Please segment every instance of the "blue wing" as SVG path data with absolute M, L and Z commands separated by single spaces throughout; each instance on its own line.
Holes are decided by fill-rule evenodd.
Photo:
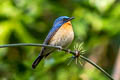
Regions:
M 53 50 L 48 52 L 48 50 L 45 50 L 48 48 L 42 47 L 42 49 L 39 55 L 33 63 L 32 66 L 32 68 L 36 68 L 36 67 L 38 64 L 42 59 L 43 58 L 48 56 Z M 44 43 L 44 44 L 48 44 L 50 40 L 61 26 L 63 25 L 59 24 L 55 26 L 53 24 L 53 27 L 48 34 L 48 35 L 45 40 Z M 48 54 L 43 54 L 46 52 Z
M 53 25 L 52 29 L 51 29 L 46 38 L 44 42 L 44 44 L 48 44 L 51 39 L 58 30 L 62 25 L 63 24 L 56 24 L 58 25 Z

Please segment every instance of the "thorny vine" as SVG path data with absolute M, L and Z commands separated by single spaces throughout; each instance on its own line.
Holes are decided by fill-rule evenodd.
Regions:
M 79 61 L 77 60 L 82 59 L 89 63 L 95 67 L 107 76 L 110 80 L 114 80 L 108 73 L 96 64 L 92 61 L 82 55 L 85 51 L 82 46 L 83 44 L 84 43 L 79 44 L 81 45 L 77 44 L 74 46 L 74 51 L 73 51 L 69 49 L 62 48 L 61 46 L 54 46 L 42 44 L 28 43 L 19 43 L 15 44 L 12 44 L 0 45 L 0 48 L 10 47 L 23 46 L 32 46 L 45 47 L 49 47 L 57 49 L 61 51 L 67 52 L 73 55 L 73 57 L 76 61 L 76 65 Z

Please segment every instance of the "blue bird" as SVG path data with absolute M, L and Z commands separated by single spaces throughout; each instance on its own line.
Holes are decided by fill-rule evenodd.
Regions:
M 62 16 L 60 17 L 59 17 L 55 20 L 52 28 L 48 34 L 43 44 L 55 46 L 60 46 L 64 48 L 68 47 L 72 42 L 74 38 L 74 33 L 72 27 L 72 25 L 70 21 L 75 18 L 73 17 Z M 54 48 L 50 48 L 42 47 L 41 51 L 39 55 L 33 63 L 32 66 L 33 69 L 36 68 L 36 67 L 40 61 L 44 58 L 45 58 L 51 53 L 56 50 Z

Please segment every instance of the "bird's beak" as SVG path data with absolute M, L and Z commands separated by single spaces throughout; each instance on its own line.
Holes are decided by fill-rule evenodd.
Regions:
M 74 17 L 70 17 L 69 20 L 69 21 L 73 19 L 74 19 Z

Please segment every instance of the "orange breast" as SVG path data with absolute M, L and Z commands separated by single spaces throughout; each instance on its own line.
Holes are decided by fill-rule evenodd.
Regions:
M 63 29 L 68 30 L 72 30 L 72 25 L 70 21 L 68 21 L 68 22 L 63 24 L 60 29 L 62 29 L 65 30 Z
M 72 27 L 72 25 L 70 21 L 68 21 L 68 22 L 62 25 L 51 39 L 49 44 L 52 45 L 65 47 L 69 45 L 72 41 L 74 37 L 74 33 Z

